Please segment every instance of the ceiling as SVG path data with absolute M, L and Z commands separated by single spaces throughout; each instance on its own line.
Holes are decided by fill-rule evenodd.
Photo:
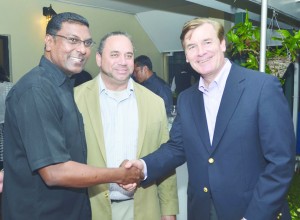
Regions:
M 132 14 L 136 16 L 141 25 L 152 40 L 160 52 L 169 52 L 182 50 L 181 45 L 178 38 L 183 24 L 187 21 L 195 17 L 210 17 L 218 19 L 224 19 L 228 21 L 234 21 L 234 14 L 248 10 L 250 19 L 257 23 L 257 26 L 260 22 L 261 6 L 261 0 L 53 0 L 61 2 L 115 11 Z M 300 0 L 268 0 L 268 21 L 271 22 L 272 15 L 276 14 L 276 18 L 280 27 L 281 28 L 300 29 Z M 169 34 L 165 39 L 161 31 Z M 171 41 L 170 36 L 178 36 Z
M 191 0 L 123 0 L 57 0 L 57 1 L 74 4 L 87 6 L 99 8 L 133 14 L 136 14 L 153 10 L 159 10 L 180 13 L 205 17 L 196 13 L 202 10 L 200 9 L 207 8 L 214 9 L 225 12 L 229 14 L 233 14 L 238 11 L 243 11 L 247 9 L 251 12 L 255 13 L 259 15 L 260 11 L 261 0 Z M 300 0 L 268 0 L 269 16 L 270 17 L 274 8 L 280 15 L 277 19 L 293 26 L 300 27 Z

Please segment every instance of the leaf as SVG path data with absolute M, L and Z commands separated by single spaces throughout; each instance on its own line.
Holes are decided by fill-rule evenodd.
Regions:
M 292 36 L 291 35 L 291 34 L 288 30 L 282 29 L 278 30 L 275 31 L 277 32 L 285 38 Z
M 300 39 L 300 30 L 296 31 L 298 32 L 294 32 L 294 38 L 296 39 Z

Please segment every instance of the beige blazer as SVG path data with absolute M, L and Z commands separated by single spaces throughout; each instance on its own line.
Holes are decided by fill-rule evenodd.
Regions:
M 134 89 L 137 100 L 139 125 L 137 158 L 140 158 L 156 150 L 160 145 L 168 140 L 169 136 L 166 114 L 164 104 L 162 99 L 141 85 L 134 83 Z M 99 87 L 99 75 L 93 79 L 75 88 L 75 99 L 79 109 L 83 117 L 88 150 L 88 156 L 87 160 L 88 164 L 98 167 L 106 167 L 106 156 L 101 116 L 100 112 Z M 162 215 L 176 215 L 178 212 L 178 203 L 176 177 L 177 176 L 173 175 L 160 183 L 152 185 L 146 188 L 138 188 L 134 196 L 134 220 L 160 220 Z M 93 220 L 112 220 L 111 205 L 109 195 L 109 184 L 101 184 L 88 189 L 91 203 Z

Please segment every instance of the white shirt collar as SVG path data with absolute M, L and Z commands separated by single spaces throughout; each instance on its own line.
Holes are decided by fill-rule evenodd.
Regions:
M 99 93 L 102 94 L 100 93 L 105 92 L 109 91 L 105 85 L 105 84 L 101 76 L 101 74 L 100 72 L 98 79 L 99 77 Z M 129 94 L 133 93 L 134 91 L 133 81 L 132 78 L 129 78 L 126 90 L 127 90 Z
M 219 89 L 224 90 L 229 73 L 232 65 L 230 61 L 226 58 L 225 59 L 225 63 L 220 72 L 214 80 L 209 86 L 209 88 L 206 88 L 204 83 L 204 79 L 201 77 L 200 77 L 198 89 L 202 92 L 207 91 L 211 88 L 217 87 Z

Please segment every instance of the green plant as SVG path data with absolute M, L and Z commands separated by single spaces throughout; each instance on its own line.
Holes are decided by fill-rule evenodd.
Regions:
M 271 39 L 276 40 L 278 40 L 282 41 L 282 47 L 280 48 L 277 47 L 277 50 L 273 53 L 275 53 L 275 55 L 283 56 L 286 55 L 286 48 L 288 48 L 288 50 L 290 53 L 291 57 L 291 61 L 293 62 L 295 61 L 297 57 L 297 53 L 299 52 L 300 46 L 300 30 L 297 31 L 295 30 L 290 31 L 282 29 L 283 30 L 277 30 L 277 31 L 282 37 L 283 38 L 278 37 L 274 37 Z
M 249 16 L 247 11 L 244 23 L 239 23 L 235 25 L 231 28 L 227 34 L 228 46 L 227 50 L 227 54 L 232 60 L 239 62 L 243 66 L 247 68 L 257 70 L 259 66 L 259 61 L 260 39 L 260 29 L 257 27 L 252 25 L 252 22 L 249 21 Z
M 299 220 L 300 218 L 300 187 L 299 189 L 300 181 L 300 174 L 295 174 L 288 193 L 288 197 L 287 197 L 290 209 L 290 213 L 292 218 L 292 220 Z
M 240 65 L 250 69 L 259 70 L 260 50 L 260 27 L 253 25 L 249 18 L 248 12 L 246 12 L 245 21 L 237 24 L 232 27 L 227 34 L 227 56 L 236 62 L 238 62 Z M 266 73 L 270 73 L 275 75 L 281 79 L 282 74 L 279 73 L 279 71 L 284 72 L 290 62 L 294 62 L 296 60 L 297 54 L 300 48 L 300 30 L 296 31 L 290 31 L 282 29 L 278 30 L 275 30 L 279 33 L 281 37 L 272 37 L 272 40 L 279 40 L 282 42 L 282 46 L 268 47 L 266 53 L 266 57 L 267 61 L 265 71 Z

